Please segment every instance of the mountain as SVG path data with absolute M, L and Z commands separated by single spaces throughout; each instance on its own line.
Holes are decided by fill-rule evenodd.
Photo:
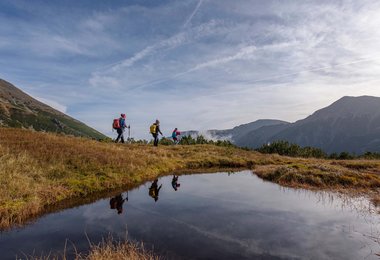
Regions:
M 63 113 L 58 111 L 43 103 L 38 101 L 25 93 L 7 81 L 0 79 L 0 126 L 7 127 L 27 128 L 39 131 L 53 132 L 98 139 L 104 139 L 106 136 L 75 119 Z
M 251 131 L 236 141 L 237 145 L 256 148 L 264 144 L 278 140 L 285 140 L 303 146 L 310 146 L 319 148 L 329 153 L 346 151 L 352 153 L 361 154 L 368 151 L 380 152 L 380 98 L 371 96 L 349 97 L 342 98 L 325 108 L 318 110 L 310 116 L 304 119 L 291 124 L 280 126 L 264 127 Z
M 242 147 L 257 148 L 263 145 L 268 143 L 271 137 L 277 134 L 288 127 L 290 123 L 283 123 L 281 124 L 280 124 L 265 126 L 259 128 L 248 132 L 243 135 L 239 136 L 240 137 L 233 141 L 235 145 Z
M 209 139 L 222 140 L 229 140 L 235 143 L 248 133 L 252 131 L 256 130 L 262 127 L 277 125 L 286 125 L 290 123 L 284 121 L 278 120 L 266 119 L 262 119 L 249 123 L 240 125 L 235 127 L 231 129 L 221 130 L 216 130 L 196 131 L 192 130 L 183 132 L 182 135 L 190 135 L 194 137 L 199 135 L 203 135 Z
M 267 119 L 261 119 L 250 123 L 237 126 L 232 129 L 232 141 L 235 143 L 242 139 L 244 136 L 251 132 L 259 129 L 265 127 L 283 126 L 289 124 L 289 122 L 279 120 Z

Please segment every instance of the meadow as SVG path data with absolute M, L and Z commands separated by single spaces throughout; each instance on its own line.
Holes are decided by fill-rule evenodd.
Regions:
M 21 129 L 0 128 L 0 202 L 0 229 L 4 230 L 24 223 L 47 212 L 48 208 L 63 202 L 87 197 L 106 192 L 135 186 L 164 175 L 175 173 L 179 174 L 196 172 L 247 169 L 251 169 L 261 178 L 284 186 L 309 189 L 338 191 L 355 196 L 368 196 L 378 207 L 380 202 L 380 160 L 335 160 L 289 157 L 272 154 L 263 154 L 234 147 L 223 147 L 209 144 L 201 145 L 176 145 L 155 147 L 145 144 L 116 144 L 81 138 Z

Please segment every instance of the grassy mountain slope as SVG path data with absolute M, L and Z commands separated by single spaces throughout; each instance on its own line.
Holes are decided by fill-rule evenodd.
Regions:
M 103 134 L 89 127 L 83 123 L 64 114 L 36 100 L 20 90 L 8 82 L 0 79 L 0 126 L 3 126 L 19 128 L 29 128 L 38 131 L 54 132 L 99 139 L 107 138 Z
M 298 121 L 290 125 L 285 129 L 270 138 L 270 141 L 279 140 L 284 140 L 304 146 L 308 146 L 317 147 L 329 153 L 336 152 L 346 152 L 362 154 L 368 151 L 375 152 L 380 152 L 380 97 L 362 96 L 360 97 L 343 97 L 329 106 L 319 110 L 307 118 Z
M 338 100 L 329 106 L 319 110 L 306 118 L 290 124 L 283 123 L 275 125 L 265 126 L 250 131 L 233 140 L 236 145 L 246 147 L 257 148 L 265 144 L 280 140 L 284 140 L 293 143 L 297 144 L 303 147 L 308 146 L 320 148 L 327 153 L 338 152 L 347 152 L 361 154 L 368 152 L 380 152 L 380 97 L 361 96 L 359 97 L 344 97 Z

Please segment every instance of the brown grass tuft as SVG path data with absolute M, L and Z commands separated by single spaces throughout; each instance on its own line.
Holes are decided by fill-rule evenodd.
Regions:
M 120 260 L 126 259 L 124 260 L 158 260 L 161 258 L 155 255 L 151 252 L 144 249 L 144 245 L 142 243 L 124 242 L 112 242 L 112 240 L 108 240 L 100 244 L 92 247 L 90 252 L 88 256 L 83 257 L 79 256 L 77 260 L 107 260 L 111 259 Z

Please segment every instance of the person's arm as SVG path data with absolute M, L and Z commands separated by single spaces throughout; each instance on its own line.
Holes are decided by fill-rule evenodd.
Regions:
M 160 133 L 163 137 L 162 131 L 161 133 L 160 128 L 157 124 L 157 133 Z

